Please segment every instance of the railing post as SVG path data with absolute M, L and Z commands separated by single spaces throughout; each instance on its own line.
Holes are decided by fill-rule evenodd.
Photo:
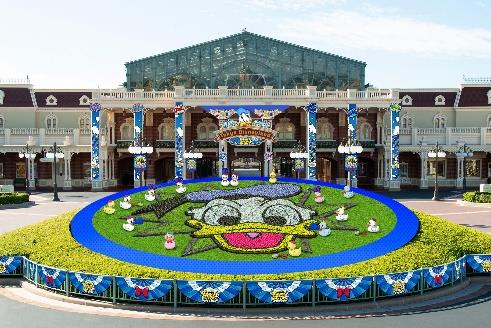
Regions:
M 422 295 L 424 291 L 424 278 L 423 271 L 425 270 L 421 269 L 420 274 L 420 294 Z
M 112 303 L 115 304 L 116 304 L 116 291 L 117 293 L 116 286 L 117 288 L 116 284 L 116 280 L 115 276 L 112 276 Z
M 178 305 L 177 298 L 177 284 L 176 280 L 173 280 L 173 308 L 174 312 L 176 312 L 177 306 Z
M 243 313 L 245 313 L 246 309 L 247 298 L 246 295 L 247 288 L 246 287 L 246 283 L 247 282 L 243 281 L 242 296 L 242 303 Z
M 69 273 L 71 272 L 67 271 L 66 270 L 65 286 L 66 291 L 64 292 L 66 292 L 66 296 L 69 297 Z
M 373 301 L 374 302 L 376 302 L 377 285 L 376 282 L 376 276 L 372 276 L 372 289 L 373 297 L 372 295 Z
M 35 285 L 37 289 L 38 286 L 38 266 L 36 262 L 35 271 Z
M 315 313 L 316 299 L 316 287 L 315 280 L 312 280 L 312 306 Z

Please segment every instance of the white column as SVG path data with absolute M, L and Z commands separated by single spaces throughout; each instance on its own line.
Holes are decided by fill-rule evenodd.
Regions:
M 263 176 L 268 177 L 273 167 L 272 163 L 272 159 L 270 160 L 264 159 L 263 172 Z M 265 154 L 267 153 L 271 153 L 272 155 L 273 150 L 272 145 L 272 141 L 270 140 L 266 140 L 265 143 Z
M 421 172 L 420 177 L 420 189 L 427 189 L 428 187 L 428 183 L 426 171 L 427 165 L 427 161 L 428 157 L 427 156 L 427 152 L 424 152 L 420 153 Z
M 456 185 L 457 189 L 463 189 L 463 185 L 464 169 L 464 159 L 461 155 L 460 157 L 457 153 L 457 174 Z
M 29 166 L 28 172 L 29 174 L 28 178 L 29 188 L 30 190 L 34 190 L 35 188 L 35 182 L 34 169 L 35 161 L 34 159 L 30 159 L 28 160 Z
M 71 190 L 72 188 L 71 178 L 70 167 L 71 165 L 70 152 L 65 152 L 64 157 L 64 176 L 63 189 L 66 190 Z

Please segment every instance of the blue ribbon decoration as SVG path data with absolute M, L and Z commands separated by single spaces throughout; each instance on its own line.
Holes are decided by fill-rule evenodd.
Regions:
M 100 180 L 100 158 L 99 160 L 100 150 L 99 148 L 100 144 L 100 113 L 101 107 L 99 103 L 95 103 L 90 105 L 91 115 L 91 180 Z
M 293 303 L 305 296 L 312 288 L 312 281 L 276 281 L 272 282 L 247 282 L 247 288 L 250 294 L 262 302 L 267 303 Z
M 51 268 L 38 265 L 38 275 L 42 284 L 46 285 L 48 287 L 55 288 L 59 289 L 61 286 L 65 281 L 67 272 L 62 270 L 58 269 Z
M 140 279 L 134 278 L 116 277 L 116 283 L 122 292 L 131 298 L 143 301 L 149 301 L 161 298 L 167 295 L 172 288 L 173 282 L 169 281 L 153 279 Z
M 194 301 L 200 303 L 224 303 L 232 299 L 238 295 L 242 289 L 242 282 L 226 282 L 204 281 L 188 281 L 178 280 L 177 285 L 182 294 Z
M 367 276 L 365 277 L 336 279 L 316 280 L 316 288 L 326 297 L 330 299 L 335 300 L 345 301 L 355 299 L 366 292 L 372 284 L 373 280 L 373 276 Z
M 0 256 L 0 275 L 2 275 L 11 274 L 15 272 L 22 262 L 22 257 L 16 256 Z
M 390 180 L 399 180 L 399 141 L 400 119 L 400 111 L 401 107 L 397 104 L 390 104 L 391 124 L 391 171 Z
M 182 102 L 176 102 L 176 106 L 174 111 L 175 113 L 175 177 L 183 177 L 184 155 L 184 107 Z
M 491 272 L 491 255 L 468 255 L 466 258 L 467 264 L 469 264 L 472 269 L 480 273 L 489 272 Z
M 317 158 L 316 150 L 317 136 L 316 128 L 317 126 L 317 103 L 309 103 L 306 108 L 307 112 L 308 130 L 308 141 L 307 146 L 309 157 L 307 163 L 307 178 L 310 180 L 317 180 L 317 164 L 316 166 Z
M 104 293 L 112 284 L 112 277 L 79 273 L 69 273 L 69 278 L 72 285 L 78 292 L 85 294 L 94 295 L 98 295 Z
M 446 284 L 451 277 L 451 273 L 455 271 L 454 263 L 447 264 L 423 269 L 423 275 L 426 282 L 429 286 L 433 288 L 437 288 L 441 287 Z
M 347 115 L 348 123 L 348 137 L 350 137 L 353 143 L 356 143 L 357 139 L 357 108 L 356 104 L 349 104 L 348 107 Z M 354 168 L 351 172 L 351 177 L 352 179 L 356 179 L 358 168 L 357 160 Z M 349 155 L 357 158 L 357 154 L 352 154 L 354 155 Z M 346 171 L 346 166 L 345 169 Z
M 385 294 L 390 296 L 411 293 L 414 288 L 420 280 L 421 270 L 412 271 L 401 273 L 390 274 L 384 275 L 380 275 L 376 276 L 376 281 L 378 286 Z

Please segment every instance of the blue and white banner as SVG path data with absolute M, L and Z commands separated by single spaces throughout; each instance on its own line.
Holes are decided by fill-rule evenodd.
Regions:
M 356 143 L 357 139 L 357 108 L 356 104 L 349 104 L 348 107 L 347 117 L 348 121 L 348 138 L 350 138 L 352 143 Z M 358 166 L 357 155 L 348 155 L 352 158 L 355 157 L 349 162 L 354 168 L 350 170 L 351 174 L 351 179 L 356 179 Z M 345 165 L 345 169 L 348 170 L 347 165 Z M 346 157 L 345 160 L 346 163 Z
M 491 272 L 491 255 L 468 255 L 466 258 L 468 265 L 474 270 L 481 273 L 487 272 Z
M 5 275 L 14 273 L 22 263 L 22 257 L 16 256 L 0 256 L 0 275 Z
M 433 288 L 437 288 L 442 286 L 446 284 L 451 277 L 454 271 L 454 263 L 437 266 L 430 268 L 423 269 L 423 275 L 426 282 L 429 286 Z
M 326 297 L 333 300 L 339 300 L 343 301 L 357 298 L 363 294 L 369 289 L 372 284 L 373 280 L 373 276 L 366 276 L 368 277 L 348 278 L 338 279 L 316 280 L 316 288 Z
M 133 104 L 132 111 L 134 115 L 134 122 L 133 143 L 134 145 L 143 146 L 143 124 L 144 106 L 141 104 Z M 144 155 L 138 154 L 134 154 L 134 180 L 136 181 L 140 179 L 140 172 L 145 169 L 146 165 L 142 166 L 142 157 L 144 162 L 146 161 Z
M 395 103 L 390 105 L 391 121 L 391 171 L 390 180 L 399 180 L 399 138 L 400 114 L 401 106 Z
M 466 273 L 466 258 L 465 256 L 455 261 L 454 265 L 455 273 L 454 279 L 457 280 L 459 280 L 465 277 Z
M 232 299 L 238 295 L 242 289 L 242 282 L 225 282 L 203 281 L 177 281 L 177 285 L 182 294 L 196 302 L 201 303 L 223 303 Z
M 273 282 L 247 282 L 247 288 L 250 294 L 262 302 L 267 303 L 293 303 L 305 296 L 312 288 L 312 281 L 277 281 Z
M 98 103 L 94 103 L 90 105 L 91 115 L 91 180 L 100 180 L 100 161 L 99 157 L 100 153 L 100 117 L 101 105 Z
M 116 277 L 116 283 L 122 292 L 131 298 L 143 301 L 148 301 L 158 299 L 164 297 L 172 288 L 173 282 L 171 281 L 148 279 L 127 278 L 121 277 Z
M 185 110 L 182 102 L 177 102 L 174 110 L 175 116 L 175 177 L 183 177 L 184 155 L 184 114 Z
M 38 274 L 40 281 L 40 282 L 48 287 L 55 288 L 59 289 L 64 282 L 65 282 L 66 276 L 66 271 L 61 271 L 63 270 L 51 268 L 38 265 Z
M 72 285 L 79 293 L 97 295 L 104 293 L 111 285 L 112 283 L 112 277 L 108 276 L 103 276 L 87 274 L 79 273 L 70 273 L 69 278 Z
M 376 276 L 376 280 L 377 284 L 382 291 L 387 295 L 391 296 L 396 295 L 400 295 L 412 292 L 415 286 L 417 285 L 421 278 L 421 270 L 412 271 L 403 273 L 390 274 L 384 275 L 380 275 Z
M 307 173 L 306 175 L 309 180 L 317 180 L 317 168 L 316 164 L 317 160 L 316 148 L 317 136 L 316 128 L 317 124 L 317 107 L 316 103 L 309 103 L 306 108 L 307 113 L 308 129 L 307 149 L 309 156 L 307 164 Z

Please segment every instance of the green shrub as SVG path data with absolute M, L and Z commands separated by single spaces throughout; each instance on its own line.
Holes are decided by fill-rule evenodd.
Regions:
M 485 192 L 467 192 L 463 194 L 463 200 L 465 201 L 477 203 L 491 203 L 491 193 Z
M 197 280 L 202 279 L 235 280 L 310 279 L 333 277 L 361 276 L 406 271 L 450 262 L 466 254 L 479 253 L 491 254 L 491 236 L 468 227 L 464 227 L 430 215 L 415 211 L 420 220 L 420 230 L 415 238 L 405 246 L 383 256 L 359 263 L 331 269 L 275 275 L 212 275 L 162 270 L 127 263 L 95 253 L 75 242 L 69 231 L 69 224 L 75 212 L 70 212 L 51 219 L 4 234 L 0 236 L 0 255 L 23 255 L 34 261 L 47 265 L 70 270 L 88 272 L 99 274 L 116 275 L 135 277 L 148 277 L 166 279 L 174 279 Z
M 16 193 L 0 193 L 0 205 L 9 204 L 17 204 L 27 202 L 29 201 L 29 195 L 26 193 L 20 193 L 14 192 Z

